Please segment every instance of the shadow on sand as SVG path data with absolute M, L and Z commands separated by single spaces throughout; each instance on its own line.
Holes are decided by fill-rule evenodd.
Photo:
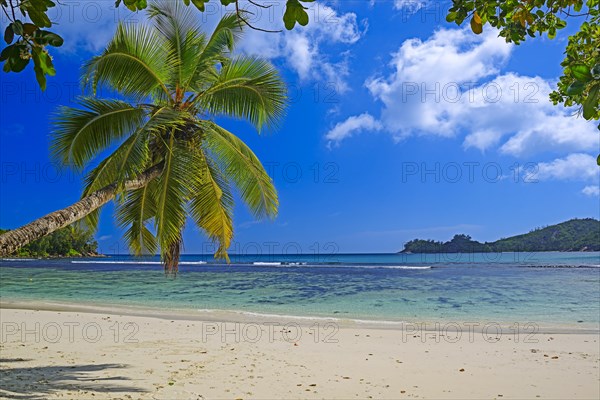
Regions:
M 113 393 L 117 392 L 142 393 L 147 391 L 138 387 L 130 386 L 125 383 L 129 378 L 112 374 L 108 377 L 103 377 L 98 373 L 114 369 L 123 369 L 128 365 L 118 364 L 105 364 L 67 365 L 33 367 L 29 368 L 23 367 L 15 367 L 16 363 L 30 360 L 0 358 L 0 398 L 21 399 L 43 399 L 57 392 L 64 391 L 71 394 L 67 397 L 76 396 L 76 391 L 86 391 L 100 393 Z

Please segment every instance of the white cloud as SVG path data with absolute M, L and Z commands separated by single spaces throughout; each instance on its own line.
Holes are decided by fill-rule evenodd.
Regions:
M 587 196 L 594 197 L 599 197 L 600 195 L 600 186 L 587 186 L 582 189 L 582 193 Z
M 390 73 L 372 77 L 366 81 L 366 86 L 375 100 L 382 102 L 379 119 L 383 128 L 397 141 L 412 135 L 434 135 L 446 137 L 464 136 L 463 147 L 484 150 L 495 148 L 506 155 L 523 156 L 543 151 L 566 152 L 584 152 L 596 149 L 600 143 L 594 124 L 572 116 L 572 110 L 552 105 L 547 97 L 555 84 L 539 77 L 522 76 L 515 73 L 501 73 L 502 68 L 509 59 L 513 46 L 509 45 L 492 30 L 487 30 L 481 35 L 473 35 L 468 29 L 440 29 L 425 40 L 415 39 L 406 40 L 392 56 Z
M 600 170 L 596 163 L 596 159 L 592 155 L 580 153 L 573 153 L 564 158 L 559 158 L 549 162 L 538 163 L 538 168 L 536 178 L 543 180 L 553 179 L 558 180 L 580 180 L 584 181 L 594 179 L 600 179 Z
M 291 33 L 287 38 L 284 45 L 288 63 L 290 64 L 293 69 L 297 72 L 301 79 L 307 79 L 313 68 L 313 63 L 316 59 L 318 54 L 318 49 L 311 46 L 310 39 L 303 35 L 295 33 Z
M 376 131 L 381 129 L 382 127 L 381 123 L 368 113 L 364 113 L 360 115 L 351 117 L 344 121 L 338 124 L 328 132 L 325 138 L 328 140 L 329 144 L 337 144 L 356 133 L 363 131 Z
M 57 51 L 67 53 L 86 52 L 97 53 L 103 49 L 113 36 L 119 21 L 138 23 L 147 19 L 144 13 L 132 13 L 122 5 L 115 9 L 115 1 L 104 1 L 92 1 L 78 2 L 70 1 L 57 3 L 56 7 L 49 10 L 49 17 L 53 22 L 52 30 L 64 38 L 64 44 Z
M 427 5 L 427 1 L 423 0 L 419 1 L 420 0 L 394 0 L 394 8 L 398 10 L 402 10 L 411 13 L 415 13 Z
M 297 25 L 292 31 L 285 30 L 280 13 L 264 14 L 264 18 L 256 17 L 252 19 L 251 24 L 264 29 L 282 30 L 282 33 L 266 33 L 247 29 L 243 39 L 238 47 L 243 52 L 272 59 L 283 58 L 289 67 L 296 72 L 301 80 L 316 80 L 335 84 L 338 92 L 342 93 L 349 90 L 345 80 L 349 74 L 348 60 L 349 54 L 345 51 L 337 51 L 337 58 L 327 54 L 323 51 L 324 47 L 334 45 L 344 46 L 348 48 L 359 40 L 366 31 L 366 21 L 363 25 L 363 30 L 359 25 L 356 14 L 352 13 L 341 14 L 330 7 L 317 2 L 306 4 L 310 20 L 309 24 L 305 27 Z M 279 10 L 283 10 L 283 4 L 279 4 Z

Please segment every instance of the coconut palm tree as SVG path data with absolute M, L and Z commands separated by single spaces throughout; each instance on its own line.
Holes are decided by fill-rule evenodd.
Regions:
M 227 252 L 233 236 L 232 212 L 233 206 L 232 186 L 236 187 L 241 198 L 257 218 L 274 217 L 278 209 L 278 197 L 271 179 L 254 153 L 235 135 L 216 123 L 213 118 L 223 116 L 247 120 L 258 129 L 277 127 L 286 106 L 286 88 L 280 76 L 271 64 L 261 59 L 233 55 L 232 50 L 241 33 L 241 25 L 234 14 L 222 18 L 210 37 L 201 32 L 192 13 L 177 2 L 164 2 L 148 7 L 150 25 L 119 25 L 116 34 L 103 53 L 84 65 L 84 83 L 90 95 L 78 99 L 78 107 L 61 107 L 55 116 L 51 148 L 53 156 L 63 165 L 87 171 L 82 199 L 71 206 L 43 217 L 25 226 L 0 236 L 0 254 L 9 254 L 29 242 L 85 217 L 89 225 L 96 226 L 100 207 L 115 198 L 117 223 L 125 229 L 125 238 L 134 254 L 155 253 L 159 250 L 167 272 L 176 272 L 182 243 L 182 231 L 189 218 L 218 245 L 215 257 L 228 259 Z M 118 99 L 101 98 L 96 93 L 100 87 L 118 95 Z M 110 149 L 110 154 L 98 162 L 99 155 Z

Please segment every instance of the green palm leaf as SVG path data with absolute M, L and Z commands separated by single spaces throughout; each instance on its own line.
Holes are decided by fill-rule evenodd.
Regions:
M 119 226 L 122 228 L 128 227 L 124 235 L 132 251 L 135 255 L 150 254 L 155 254 L 158 247 L 157 239 L 147 226 L 147 222 L 156 215 L 157 207 L 155 192 L 158 186 L 155 180 L 143 188 L 132 191 L 127 194 L 124 202 L 118 204 L 116 216 Z
M 229 262 L 227 251 L 231 243 L 233 236 L 233 197 L 230 190 L 229 183 L 225 175 L 211 160 L 206 158 L 205 155 L 198 151 L 195 158 L 196 164 L 200 166 L 201 170 L 200 174 L 196 176 L 194 183 L 193 195 L 190 202 L 190 214 L 197 226 L 204 230 L 208 237 L 219 245 L 215 253 L 215 258 L 224 258 Z
M 113 182 L 121 183 L 136 176 L 144 170 L 159 161 L 155 157 L 153 161 L 150 156 L 149 140 L 160 132 L 167 131 L 182 126 L 185 122 L 186 114 L 168 107 L 161 107 L 154 110 L 150 115 L 127 140 L 122 143 L 118 148 L 87 175 L 86 184 L 83 195 L 87 195 Z
M 51 152 L 58 161 L 65 165 L 71 165 L 78 168 L 82 167 L 100 152 L 116 141 L 132 132 L 142 121 L 145 113 L 143 109 L 118 100 L 106 100 L 88 97 L 82 97 L 77 100 L 85 109 L 81 109 L 69 107 L 61 107 L 54 118 L 51 146 Z
M 205 131 L 205 139 L 208 147 L 222 166 L 227 175 L 239 190 L 242 198 L 249 207 L 251 212 L 258 218 L 265 217 L 275 218 L 279 204 L 277 193 L 272 180 L 252 150 L 235 135 L 214 123 L 207 123 L 208 127 Z
M 203 91 L 205 85 L 218 79 L 218 74 L 214 64 L 218 63 L 225 63 L 229 62 L 228 55 L 233 51 L 234 47 L 242 32 L 242 28 L 236 14 L 226 14 L 219 22 L 208 41 L 192 64 L 193 68 L 185 85 L 186 88 L 193 87 L 198 88 L 198 84 Z
M 193 70 L 195 59 L 198 59 L 198 54 L 205 45 L 205 37 L 199 30 L 196 23 L 196 17 L 190 8 L 184 6 L 179 2 L 167 2 L 160 5 L 155 4 L 150 6 L 149 11 L 150 16 L 158 30 L 165 37 L 165 45 L 168 50 L 168 64 L 173 66 L 169 80 L 169 85 L 173 88 L 181 90 L 184 86 L 183 82 L 189 80 L 189 76 Z
M 167 62 L 168 51 L 163 37 L 150 27 L 142 25 L 130 25 L 120 24 L 117 29 L 117 33 L 102 55 L 95 57 L 84 65 L 84 82 L 91 87 L 95 94 L 99 85 L 105 85 L 125 95 L 139 99 L 151 96 L 165 100 L 171 99 L 171 94 L 167 88 L 165 83 L 171 71 L 175 66 Z
M 157 204 L 155 218 L 158 239 L 164 259 L 169 258 L 165 251 L 181 241 L 181 232 L 185 223 L 186 213 L 185 207 L 190 193 L 194 175 L 194 159 L 191 151 L 175 140 L 176 130 L 172 129 L 167 138 L 167 149 L 164 158 L 164 169 L 157 181 L 157 189 L 156 200 Z
M 223 67 L 219 74 L 216 82 L 210 87 L 198 95 L 196 102 L 203 108 L 214 114 L 222 114 L 233 117 L 246 119 L 254 125 L 259 131 L 264 125 L 273 129 L 282 118 L 286 104 L 286 91 L 285 86 L 275 68 L 267 61 L 249 57 L 239 57 Z

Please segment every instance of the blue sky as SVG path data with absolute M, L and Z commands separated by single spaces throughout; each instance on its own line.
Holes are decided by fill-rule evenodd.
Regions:
M 598 168 L 594 166 L 600 143 L 596 126 L 572 115 L 574 111 L 552 106 L 547 97 L 561 73 L 560 63 L 570 27 L 552 40 L 543 37 L 514 47 L 503 43 L 489 27 L 480 37 L 444 21 L 447 2 L 373 1 L 318 2 L 312 5 L 310 26 L 281 34 L 248 32 L 237 51 L 268 57 L 279 68 L 290 88 L 291 104 L 280 130 L 259 137 L 245 122 L 227 120 L 219 121 L 246 141 L 272 174 L 280 196 L 280 215 L 275 221 L 255 222 L 243 206 L 236 207 L 234 252 L 358 252 L 392 252 L 400 250 L 405 242 L 416 237 L 447 240 L 455 233 L 467 233 L 479 240 L 491 240 L 577 217 L 599 217 Z M 2 110 L 0 134 L 0 227 L 13 228 L 77 200 L 81 189 L 81 176 L 53 165 L 48 153 L 49 115 L 60 105 L 68 105 L 79 92 L 77 84 L 81 63 L 101 50 L 114 30 L 116 20 L 112 1 L 64 3 L 57 29 L 66 39 L 66 47 L 53 53 L 59 75 L 49 80 L 48 91 L 42 94 L 36 86 L 31 68 L 21 74 L 0 74 Z M 104 209 L 97 238 L 103 253 L 127 252 L 109 206 Z M 184 237 L 186 253 L 197 253 L 211 250 L 203 235 L 189 225 Z M 281 24 L 277 6 L 270 11 L 256 14 L 254 25 L 275 29 Z M 198 17 L 208 29 L 214 25 L 219 13 L 210 11 Z M 138 22 L 144 17 L 120 12 L 119 17 Z

